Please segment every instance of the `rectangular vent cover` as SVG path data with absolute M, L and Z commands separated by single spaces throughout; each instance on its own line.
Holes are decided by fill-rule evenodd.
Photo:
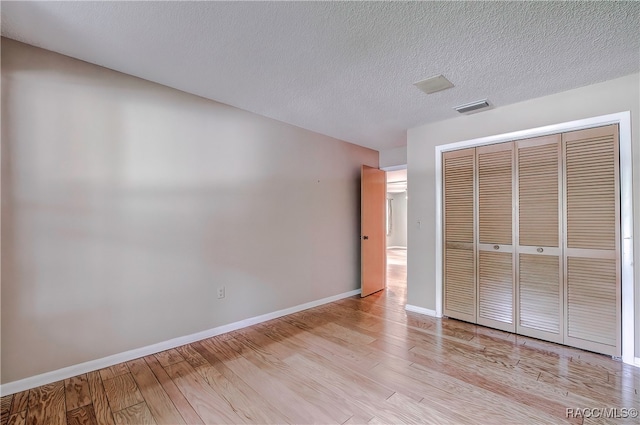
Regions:
M 488 108 L 490 105 L 488 101 L 485 99 L 482 100 L 461 105 L 454 107 L 455 110 L 460 113 L 465 114 L 477 111 L 481 109 Z

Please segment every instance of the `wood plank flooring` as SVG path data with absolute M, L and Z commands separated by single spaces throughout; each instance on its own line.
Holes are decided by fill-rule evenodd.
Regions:
M 388 250 L 388 289 L 366 298 L 352 297 L 251 327 L 1 398 L 0 425 L 71 424 L 173 424 L 256 423 L 265 424 L 298 423 L 372 424 L 425 423 L 464 424 L 545 423 L 639 423 L 633 418 L 567 417 L 567 409 L 640 409 L 640 370 L 604 356 L 452 320 L 432 318 L 406 313 L 406 251 L 396 249 Z

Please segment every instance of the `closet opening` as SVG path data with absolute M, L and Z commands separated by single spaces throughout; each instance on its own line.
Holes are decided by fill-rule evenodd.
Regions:
M 624 363 L 640 366 L 640 359 L 635 356 L 635 319 L 632 234 L 633 218 L 630 112 L 613 114 L 460 142 L 436 147 L 436 247 L 436 316 L 446 316 L 615 356 L 621 356 Z

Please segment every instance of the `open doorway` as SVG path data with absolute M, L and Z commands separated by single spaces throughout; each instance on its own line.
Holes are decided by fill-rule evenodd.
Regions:
M 403 306 L 406 304 L 407 282 L 407 208 L 408 202 L 407 179 L 407 168 L 398 170 L 387 171 L 387 192 L 386 209 L 387 215 L 386 236 L 387 274 L 386 278 L 388 296 Z

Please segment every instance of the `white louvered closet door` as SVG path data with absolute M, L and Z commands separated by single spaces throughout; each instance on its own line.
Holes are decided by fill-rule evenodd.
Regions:
M 475 163 L 475 148 L 443 153 L 444 212 L 444 315 L 449 317 L 476 323 L 476 286 L 475 263 L 474 218 L 474 185 Z
M 566 294 L 566 344 L 606 354 L 620 356 L 621 344 L 620 241 L 619 158 L 618 126 L 611 126 L 582 130 L 563 134 L 565 173 L 565 218 L 566 234 L 564 251 L 565 259 Z
M 477 323 L 511 332 L 515 331 L 514 310 L 515 301 L 513 255 L 513 193 L 514 171 L 514 142 L 485 146 L 476 148 L 477 166 L 477 199 L 478 211 L 477 215 L 478 231 L 478 300 Z
M 563 343 L 563 316 L 564 312 L 561 245 L 562 233 L 562 184 L 560 162 L 562 153 L 561 138 L 559 134 L 516 142 L 517 180 L 517 221 L 516 225 L 517 257 L 516 269 L 517 278 L 517 333 L 559 343 Z

